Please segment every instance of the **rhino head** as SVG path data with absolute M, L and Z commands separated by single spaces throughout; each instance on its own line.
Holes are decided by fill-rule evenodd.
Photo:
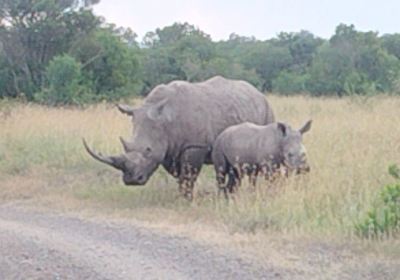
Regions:
M 289 126 L 282 123 L 278 123 L 278 128 L 281 132 L 283 137 L 281 144 L 281 150 L 283 158 L 284 164 L 290 172 L 294 172 L 297 174 L 311 171 L 310 170 L 310 167 L 307 161 L 307 153 L 305 148 L 302 142 L 302 135 L 307 132 L 311 129 L 312 120 L 310 120 L 298 130 L 294 130 Z
M 120 139 L 124 149 L 124 153 L 116 156 L 105 156 L 92 150 L 83 138 L 83 143 L 88 153 L 95 159 L 101 162 L 109 165 L 123 172 L 123 182 L 127 185 L 144 185 L 162 162 L 166 156 L 168 145 L 167 133 L 165 133 L 165 124 L 171 120 L 171 111 L 167 106 L 167 101 L 162 101 L 157 104 L 145 105 L 139 108 L 135 108 L 125 105 L 118 105 L 119 110 L 123 113 L 131 116 L 134 123 L 134 128 L 132 141 L 128 142 L 121 137 Z

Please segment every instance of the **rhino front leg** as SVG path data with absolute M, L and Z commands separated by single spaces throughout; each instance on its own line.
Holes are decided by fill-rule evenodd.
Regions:
M 249 183 L 252 187 L 253 185 L 254 191 L 256 188 L 257 180 L 259 173 L 259 168 L 257 166 L 253 166 L 249 174 Z
M 197 148 L 193 148 L 187 150 L 181 157 L 181 167 L 179 179 L 179 191 L 184 197 L 190 201 L 194 200 L 193 199 L 193 191 L 195 183 L 200 172 L 206 156 L 208 150 Z
M 179 191 L 182 196 L 188 200 L 191 201 L 193 200 L 193 191 L 195 182 L 197 179 L 199 172 L 194 168 L 188 166 L 188 167 L 184 168 L 183 172 L 181 172 L 181 175 L 179 179 Z

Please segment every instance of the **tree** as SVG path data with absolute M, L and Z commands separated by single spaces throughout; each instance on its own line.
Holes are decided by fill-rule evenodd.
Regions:
M 348 25 L 340 24 L 336 29 L 336 31 L 327 44 L 323 45 L 319 50 L 309 71 L 310 77 L 307 88 L 311 92 L 319 95 L 329 93 L 333 93 L 340 96 L 344 94 L 369 94 L 377 92 L 386 92 L 391 91 L 396 80 L 398 79 L 400 67 L 399 61 L 395 56 L 390 54 L 382 46 L 382 42 L 379 38 L 377 33 L 373 32 L 362 32 L 356 31 L 354 25 Z
M 398 59 L 400 59 L 400 34 L 396 33 L 398 34 L 387 34 L 381 37 L 383 47 L 389 54 L 393 55 Z
M 272 82 L 279 74 L 282 70 L 287 69 L 290 65 L 291 61 L 291 57 L 289 49 L 285 47 L 276 46 L 272 44 L 265 43 L 260 45 L 255 45 L 253 49 L 251 49 L 247 55 L 242 58 L 242 62 L 246 69 L 254 69 L 259 76 L 263 81 L 261 88 L 261 90 L 266 91 L 272 91 Z
M 82 63 L 82 73 L 85 78 L 92 93 L 98 99 L 114 100 L 129 95 L 139 94 L 142 86 L 141 67 L 139 61 L 139 57 L 141 53 L 134 40 L 130 39 L 130 47 L 126 41 L 125 32 L 117 35 L 112 27 L 101 28 L 84 39 L 76 43 L 73 49 L 69 53 L 76 58 Z
M 330 44 L 326 43 L 320 48 L 314 61 L 310 69 L 309 70 L 310 78 L 307 85 L 307 88 L 313 95 L 336 94 L 340 96 L 345 93 L 345 84 L 350 74 L 354 71 L 352 63 L 348 56 L 348 54 L 336 48 L 332 48 Z
M 152 88 L 159 83 L 164 83 L 176 79 L 192 81 L 198 81 L 203 80 L 209 77 L 211 73 L 209 63 L 216 55 L 215 48 L 210 36 L 206 34 L 194 26 L 187 23 L 181 24 L 177 22 L 172 25 L 146 34 L 143 41 L 143 45 L 145 45 L 143 62 L 145 87 L 143 93 L 147 92 Z
M 323 41 L 322 39 L 316 37 L 311 33 L 307 31 L 303 30 L 302 31 L 293 33 L 287 33 L 283 32 L 279 34 L 277 39 L 272 41 L 277 45 L 283 47 L 288 47 L 289 51 L 292 58 L 290 70 L 300 73 L 305 73 L 310 66 L 317 51 L 318 47 L 322 45 Z
M 157 47 L 162 46 L 164 47 L 174 45 L 175 43 L 188 36 L 197 36 L 206 38 L 210 39 L 210 36 L 206 34 L 202 31 L 189 23 L 185 22 L 186 23 L 175 23 L 171 26 L 167 26 L 161 29 L 157 28 L 155 32 L 148 32 L 145 36 L 143 40 L 145 46 L 150 47 Z
M 2 46 L 2 51 L 11 74 L 13 78 L 13 87 L 8 87 L 7 95 L 14 96 L 24 92 L 28 99 L 32 99 L 35 92 L 39 91 L 44 82 L 45 76 L 45 69 L 50 60 L 56 55 L 67 52 L 73 43 L 84 37 L 98 27 L 100 23 L 99 19 L 93 15 L 89 8 L 100 1 L 96 0 L 92 1 L 66 0 L 4 0 L 0 2 L 0 38 Z
M 306 90 L 306 85 L 310 77 L 306 74 L 302 74 L 293 72 L 285 71 L 281 71 L 279 74 L 272 82 L 273 91 L 279 93 L 287 95 L 297 93 L 304 93 L 308 90 Z
M 9 97 L 15 97 L 17 96 L 10 96 L 6 93 L 13 91 L 12 90 L 13 86 L 13 81 L 16 81 L 16 78 L 14 79 L 12 74 L 7 64 L 7 61 L 5 57 L 4 53 L 0 52 L 0 98 L 3 97 L 9 96 Z

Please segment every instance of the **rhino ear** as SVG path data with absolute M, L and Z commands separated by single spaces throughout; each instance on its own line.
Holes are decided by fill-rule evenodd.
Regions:
M 172 121 L 173 115 L 172 110 L 168 105 L 168 99 L 165 99 L 154 105 L 148 109 L 147 113 L 148 117 L 153 120 L 158 121 Z
M 286 137 L 287 133 L 287 127 L 284 123 L 278 122 L 277 125 L 279 131 L 281 131 L 283 137 Z
M 303 134 L 307 132 L 311 129 L 312 121 L 313 120 L 309 120 L 306 124 L 304 124 L 302 128 L 299 129 L 299 131 L 302 135 Z
M 130 116 L 133 116 L 136 109 L 128 105 L 122 104 L 118 104 L 115 106 L 117 106 L 120 112 L 126 114 Z

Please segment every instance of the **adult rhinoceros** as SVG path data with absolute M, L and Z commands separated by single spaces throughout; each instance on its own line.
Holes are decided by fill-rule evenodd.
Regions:
M 125 153 L 117 156 L 104 156 L 91 150 L 84 140 L 85 148 L 92 157 L 123 172 L 123 180 L 126 185 L 144 185 L 160 164 L 173 176 L 178 178 L 180 192 L 188 199 L 192 199 L 194 183 L 204 163 L 211 164 L 211 153 L 213 144 L 218 135 L 227 127 L 244 122 L 250 122 L 261 125 L 274 122 L 274 114 L 263 94 L 247 82 L 239 80 L 231 80 L 217 76 L 203 82 L 197 83 L 191 83 L 183 81 L 173 81 L 166 85 L 162 84 L 154 88 L 145 99 L 143 105 L 137 108 L 133 108 L 127 105 L 117 105 L 120 111 L 132 117 L 132 121 L 134 125 L 133 135 L 130 141 L 121 140 L 124 147 Z

